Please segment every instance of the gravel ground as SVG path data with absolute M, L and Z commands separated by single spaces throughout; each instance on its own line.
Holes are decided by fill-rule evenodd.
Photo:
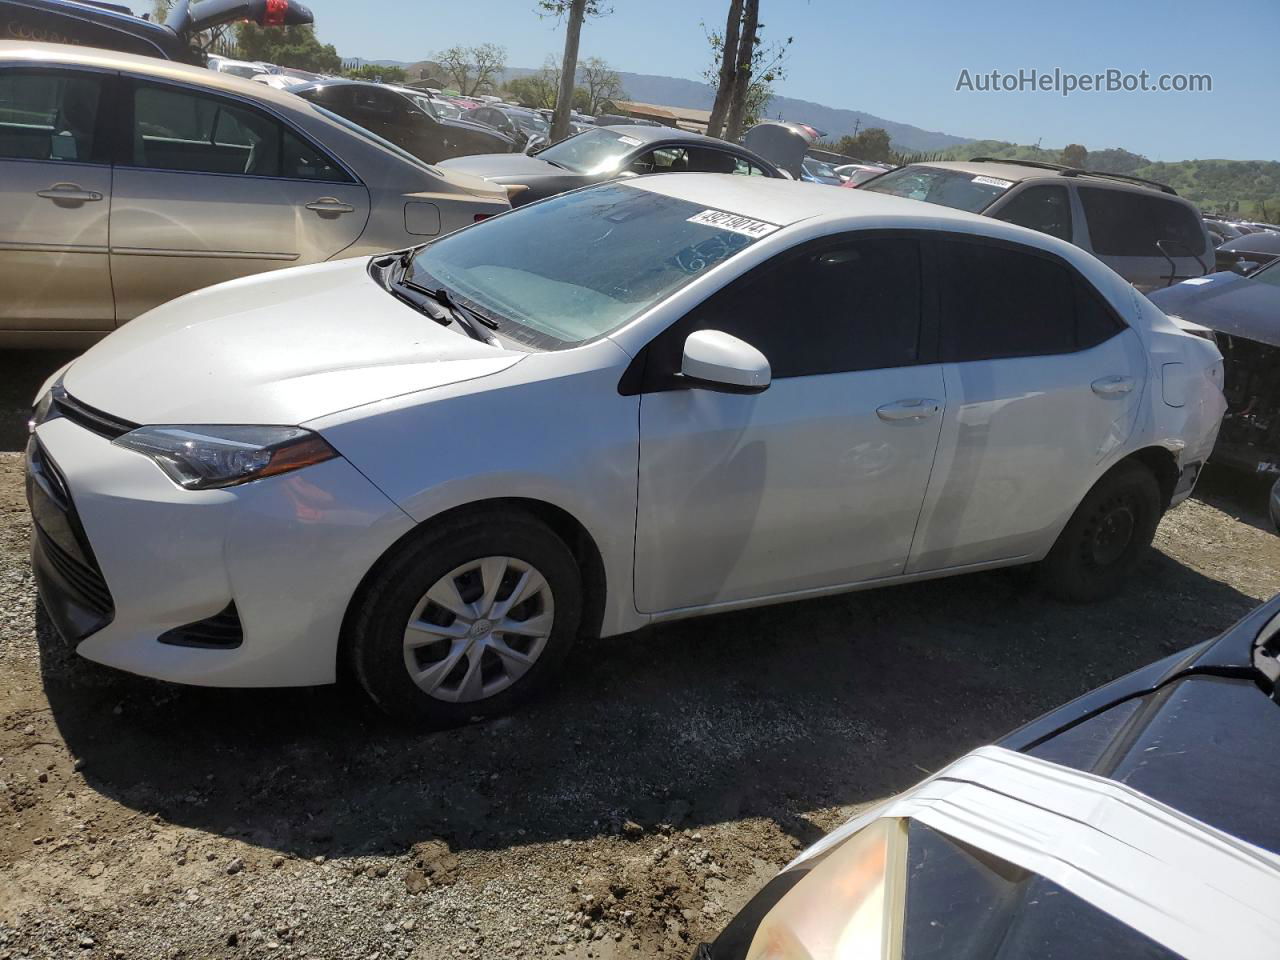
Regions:
M 689 621 L 577 647 L 558 691 L 517 715 L 445 733 L 410 733 L 379 718 L 352 690 L 222 691 L 176 687 L 116 673 L 73 656 L 37 612 L 30 575 L 20 452 L 0 452 L 0 960 L 31 957 L 206 958 L 685 957 L 796 851 L 854 812 L 1075 694 L 1219 631 L 1280 588 L 1280 540 L 1264 527 L 1262 490 L 1210 474 L 1195 498 L 1166 516 L 1141 582 L 1112 602 L 1075 607 L 1047 601 L 1017 571 L 983 574 Z M 18 451 L 27 394 L 58 357 L 27 355 L 13 377 L 0 366 L 0 449 Z

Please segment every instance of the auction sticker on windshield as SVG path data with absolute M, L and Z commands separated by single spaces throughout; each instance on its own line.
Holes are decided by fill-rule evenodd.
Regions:
M 632 146 L 637 146 L 642 145 L 643 141 L 638 139 L 627 136 L 620 136 L 618 139 L 619 142 Z
M 987 176 L 974 176 L 971 182 L 993 186 L 1002 189 L 1008 189 L 1014 182 Z
M 696 223 L 715 227 L 755 238 L 763 237 L 779 229 L 779 225 L 753 219 L 724 211 L 707 209 L 687 219 L 688 223 Z

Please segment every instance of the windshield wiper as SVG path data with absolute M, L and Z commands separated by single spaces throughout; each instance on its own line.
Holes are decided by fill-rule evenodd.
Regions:
M 477 322 L 491 329 L 498 330 L 499 324 L 495 320 L 457 302 L 445 287 L 432 289 L 407 279 L 402 278 L 396 285 L 430 299 L 447 311 L 446 317 L 454 320 L 472 339 L 496 345 L 497 341 L 477 328 Z

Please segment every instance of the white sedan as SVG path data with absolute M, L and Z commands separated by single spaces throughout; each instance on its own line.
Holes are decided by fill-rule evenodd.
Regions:
M 576 637 L 620 634 L 661 620 L 1037 561 L 1056 595 L 1085 600 L 1114 591 L 1140 560 L 1164 511 L 1187 495 L 1213 445 L 1223 408 L 1221 358 L 1212 342 L 1185 334 L 1114 273 L 1075 246 L 1007 223 L 895 197 L 747 177 L 675 174 L 600 185 L 536 203 L 398 255 L 297 268 L 233 281 L 177 299 L 112 334 L 59 374 L 39 398 L 28 456 L 37 584 L 54 622 L 86 658 L 138 673 L 197 685 L 260 686 L 331 683 L 345 661 L 379 705 L 399 715 L 445 723 L 494 712 L 547 683 Z

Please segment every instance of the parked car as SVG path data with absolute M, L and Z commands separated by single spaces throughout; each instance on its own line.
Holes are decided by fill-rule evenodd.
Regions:
M 62 346 L 89 343 L 159 303 L 212 283 L 287 266 L 402 247 L 509 208 L 502 191 L 476 178 L 440 171 L 307 101 L 238 77 L 167 61 L 75 46 L 0 41 L 0 298 L 0 346 Z
M 497 131 L 468 119 L 450 119 L 436 112 L 428 96 L 377 83 L 340 79 L 329 79 L 292 88 L 291 92 L 359 125 L 425 161 L 433 164 L 447 158 L 477 153 L 510 152 L 514 147 L 513 141 Z
M 807 156 L 802 160 L 800 181 L 825 185 L 841 186 L 843 181 L 831 165 L 819 160 Z
M 1042 958 L 1256 960 L 1274 957 L 1280 932 L 1280 815 L 1280 767 L 1266 761 L 1280 737 L 1279 597 L 1259 607 L 1223 634 L 1115 680 L 1017 730 L 996 745 L 977 749 L 906 792 L 876 805 L 805 850 L 746 904 L 713 942 L 698 949 L 697 960 L 823 960 L 894 957 L 958 960 L 1038 960 Z
M 1113 273 L 1075 246 L 1007 224 L 862 191 L 829 192 L 774 178 L 674 175 L 621 180 L 551 198 L 402 253 L 305 267 L 218 286 L 159 308 L 112 335 L 56 374 L 37 402 L 29 451 L 37 587 L 54 624 L 84 657 L 140 674 L 202 685 L 271 686 L 331 683 L 344 662 L 375 701 L 392 713 L 445 724 L 494 713 L 548 684 L 576 637 L 623 634 L 651 623 L 829 593 L 1038 561 L 1053 593 L 1079 600 L 1112 594 L 1142 561 L 1162 512 L 1187 496 L 1213 443 L 1222 409 L 1220 356 L 1211 342 L 1185 335 Z
M 1225 241 L 1218 246 L 1215 252 L 1215 265 L 1218 270 L 1233 270 L 1237 272 L 1246 272 L 1271 262 L 1280 256 L 1280 233 L 1272 231 L 1262 231 Z
M 125 6 L 89 0 L 0 0 L 0 40 L 60 42 L 203 65 L 207 60 L 198 39 L 202 33 L 220 25 L 245 20 L 264 26 L 285 26 L 313 23 L 311 11 L 294 0 L 202 0 L 198 3 L 179 2 L 172 5 L 163 23 L 133 15 Z
M 1149 293 L 1149 299 L 1168 315 L 1212 329 L 1224 358 L 1227 411 L 1213 456 L 1214 462 L 1253 474 L 1280 475 L 1280 260 L 1245 275 L 1225 271 Z
M 1212 272 L 1213 246 L 1197 208 L 1168 186 L 1123 175 L 1085 171 L 1048 163 L 977 158 L 967 161 L 909 164 L 863 184 L 859 189 L 901 196 L 966 210 L 1025 226 L 1071 242 L 1090 252 L 1144 292 Z
M 270 76 L 271 72 L 260 63 L 237 60 L 215 56 L 210 58 L 206 65 L 208 69 L 218 72 L 249 79 L 261 76 Z
M 713 172 L 772 177 L 780 176 L 771 164 L 742 147 L 691 132 L 665 127 L 609 127 L 592 129 L 537 151 L 534 155 L 483 155 L 454 159 L 440 164 L 443 168 L 479 176 L 509 188 L 512 203 L 517 206 L 580 187 L 622 176 L 677 172 Z
M 466 114 L 466 118 L 473 121 L 495 129 L 513 141 L 516 150 L 523 150 L 532 138 L 548 139 L 550 135 L 550 127 L 547 121 L 534 110 L 507 105 L 490 103 L 473 109 Z
M 1214 242 L 1215 246 L 1227 241 L 1246 235 L 1232 223 L 1221 218 L 1207 216 L 1203 218 L 1206 228 Z
M 890 167 L 867 164 L 845 164 L 834 168 L 835 172 L 840 178 L 844 186 L 854 188 L 863 183 L 886 172 Z

